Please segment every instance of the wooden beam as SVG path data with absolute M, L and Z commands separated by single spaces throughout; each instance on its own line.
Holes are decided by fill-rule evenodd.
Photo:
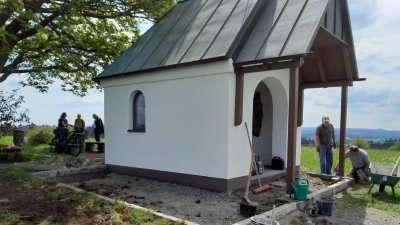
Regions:
M 322 82 L 316 83 L 306 83 L 300 84 L 300 89 L 304 89 L 321 88 L 335 87 L 348 86 L 353 86 L 353 81 L 331 81 L 333 82 L 328 82 L 320 83 Z
M 301 127 L 303 124 L 303 117 L 304 101 L 304 89 L 299 89 L 298 92 L 298 106 L 297 123 L 297 127 Z
M 299 85 L 298 81 L 299 71 L 299 67 L 291 68 L 290 67 L 289 99 L 289 103 L 288 126 L 288 143 L 287 156 L 288 162 L 287 160 L 286 180 L 287 184 L 286 185 L 286 194 L 293 194 L 293 190 L 291 184 L 295 182 L 296 158 L 296 153 L 297 131 L 297 123 L 298 101 Z
M 350 61 L 347 47 L 346 46 L 342 46 L 342 53 L 345 66 L 345 68 L 347 80 L 352 80 L 352 74 L 351 72 Z
M 346 131 L 347 115 L 347 111 L 348 91 L 348 86 L 342 86 L 341 107 L 340 129 L 340 134 L 339 155 L 339 176 L 344 176 L 344 169 L 346 146 L 345 147 L 346 135 Z
M 300 67 L 304 64 L 304 60 L 302 58 L 300 59 L 290 61 L 278 62 L 263 64 L 258 65 L 254 66 L 240 67 L 240 73 L 246 74 L 249 73 L 259 72 L 266 71 L 277 70 L 291 68 Z
M 302 73 L 299 71 L 299 84 L 305 83 L 304 82 L 304 81 Z
M 319 48 L 317 48 L 315 49 L 317 65 L 321 79 L 324 83 L 325 82 L 327 81 L 324 71 L 322 62 L 321 51 L 320 52 Z
M 237 71 L 236 76 L 236 82 L 235 101 L 235 110 L 234 125 L 237 126 L 241 124 L 242 123 L 243 113 L 243 99 L 244 79 L 244 74 Z

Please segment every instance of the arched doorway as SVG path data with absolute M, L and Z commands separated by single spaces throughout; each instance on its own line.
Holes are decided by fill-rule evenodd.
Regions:
M 287 151 L 287 126 L 288 104 L 287 95 L 284 86 L 281 81 L 273 77 L 267 77 L 258 84 L 254 92 L 253 101 L 253 107 L 252 142 L 255 155 L 259 156 L 264 165 L 271 165 L 272 157 L 278 156 L 284 159 L 287 158 L 286 149 Z M 285 161 L 285 168 L 286 166 L 286 160 Z

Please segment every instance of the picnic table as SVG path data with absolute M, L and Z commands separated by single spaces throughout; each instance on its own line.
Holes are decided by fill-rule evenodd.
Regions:
M 12 162 L 16 161 L 15 160 L 15 156 L 17 152 L 21 151 L 21 148 L 17 146 L 11 145 L 13 146 L 9 146 L 7 145 L 3 147 L 2 146 L 1 151 L 3 151 L 7 152 L 7 161 Z
M 105 143 L 103 142 L 98 142 L 94 141 L 96 142 L 85 142 L 86 147 L 85 148 L 85 152 L 93 152 L 95 148 L 94 147 L 95 143 L 97 146 L 98 153 L 104 153 L 105 149 Z

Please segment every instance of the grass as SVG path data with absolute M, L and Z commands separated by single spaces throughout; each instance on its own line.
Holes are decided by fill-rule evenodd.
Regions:
M 95 195 L 85 192 L 79 192 L 59 186 L 57 186 L 57 181 L 40 179 L 32 175 L 33 170 L 28 168 L 6 167 L 0 167 L 0 173 L 7 173 L 13 176 L 12 178 L 22 183 L 23 186 L 28 187 L 39 187 L 48 191 L 40 199 L 48 201 L 66 202 L 71 205 L 74 205 L 74 209 L 78 212 L 96 212 L 96 215 L 99 215 L 99 224 L 122 224 L 145 225 L 182 225 L 186 224 L 183 220 L 176 222 L 171 221 L 165 218 L 161 218 L 153 214 L 151 211 L 138 209 L 131 209 L 124 203 L 116 201 L 115 202 L 111 202 L 97 198 Z M 20 216 L 16 213 L 8 210 L 0 208 L 0 224 L 14 224 Z M 56 225 L 61 223 L 54 221 L 46 221 L 42 224 L 51 224 Z
M 347 204 L 352 207 L 369 207 L 385 211 L 400 213 L 400 183 L 395 188 L 396 198 L 393 197 L 390 186 L 385 188 L 385 192 L 381 193 L 378 191 L 379 185 L 375 185 L 370 194 L 367 193 L 370 186 L 361 186 L 357 184 L 353 185 L 354 190 L 343 199 L 345 204 Z M 318 173 L 320 172 L 319 165 L 319 159 L 315 147 L 302 147 L 301 156 L 301 167 L 303 171 Z M 400 151 L 378 150 L 367 150 L 368 153 L 372 162 L 388 164 L 395 164 L 399 156 Z M 349 173 L 352 167 L 350 159 L 345 159 L 345 174 Z M 338 161 L 339 155 L 338 148 L 334 152 L 334 157 L 333 168 Z
M 15 160 L 18 162 L 22 162 L 40 160 L 51 160 L 51 158 L 46 156 L 42 156 L 41 154 L 46 155 L 56 155 L 57 157 L 61 157 L 70 156 L 67 154 L 51 153 L 50 151 L 50 147 L 48 144 L 32 145 L 28 143 L 26 139 L 25 138 L 25 143 L 26 143 L 22 148 L 21 152 L 17 154 Z M 6 136 L 1 138 L 0 139 L 0 148 L 6 145 L 13 145 L 13 137 L 11 136 Z M 6 155 L 5 151 L 0 153 L 0 158 L 5 160 L 6 159 Z M 85 140 L 86 141 L 93 141 L 94 143 L 95 139 L 94 138 L 90 138 Z M 101 138 L 101 141 L 104 142 L 104 138 Z
M 22 162 L 40 160 L 44 160 L 51 159 L 51 158 L 44 156 L 39 155 L 41 154 L 48 155 L 52 155 L 55 153 L 50 153 L 50 147 L 48 144 L 32 145 L 28 143 L 26 139 L 25 140 L 26 144 L 23 146 L 21 152 L 17 154 L 15 160 L 18 162 Z M 11 136 L 7 136 L 0 138 L 0 147 L 2 147 L 6 145 L 13 145 L 13 137 Z M 0 153 L 0 158 L 5 159 L 6 159 L 6 155 L 5 151 Z M 67 156 L 67 154 L 57 154 L 58 157 L 62 157 Z M 38 154 L 36 155 L 33 154 Z
M 34 170 L 27 168 L 22 168 L 18 167 L 14 168 L 6 167 L 0 167 L 0 172 L 4 172 L 9 174 L 13 176 L 16 180 L 22 181 L 31 186 L 37 187 L 45 185 L 50 186 L 54 186 L 58 183 L 54 180 L 46 180 L 36 177 L 32 175 L 32 172 L 36 172 Z

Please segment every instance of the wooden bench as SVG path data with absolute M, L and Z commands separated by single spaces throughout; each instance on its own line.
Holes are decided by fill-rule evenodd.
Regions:
M 97 147 L 98 153 L 104 153 L 105 149 L 105 143 L 103 142 L 85 142 L 86 147 L 85 148 L 85 152 L 93 152 L 94 150 L 94 146 L 96 143 Z
M 15 147 L 9 148 L 3 147 L 2 150 L 3 151 L 7 152 L 7 161 L 12 162 L 16 161 L 15 160 L 15 157 L 16 153 L 17 153 L 22 150 L 21 149 L 20 147 Z

